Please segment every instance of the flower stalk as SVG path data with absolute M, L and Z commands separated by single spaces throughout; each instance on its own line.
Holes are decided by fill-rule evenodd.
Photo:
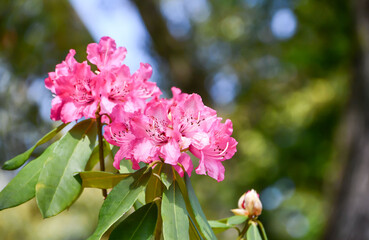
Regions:
M 101 119 L 101 115 L 98 113 L 100 109 L 100 107 L 98 107 L 98 111 L 96 112 L 97 130 L 98 135 L 99 153 L 100 170 L 105 172 L 105 167 L 103 143 L 102 126 Z M 107 196 L 107 191 L 106 189 L 102 189 L 102 194 L 104 198 L 104 200 Z
M 250 221 L 246 221 L 245 225 L 241 232 L 240 232 L 238 237 L 237 240 L 242 240 L 251 224 L 250 225 Z

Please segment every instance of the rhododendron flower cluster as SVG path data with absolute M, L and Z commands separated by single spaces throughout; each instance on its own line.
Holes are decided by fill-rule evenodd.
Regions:
M 152 76 L 152 69 L 150 65 L 141 63 L 139 70 L 131 76 L 129 68 L 123 64 L 127 50 L 123 47 L 116 48 L 116 44 L 114 40 L 109 37 L 102 37 L 99 44 L 94 43 L 87 45 L 87 58 L 91 63 L 96 65 L 97 69 L 96 73 L 92 73 L 90 65 L 85 61 L 80 63 L 75 60 L 74 55 L 76 54 L 75 50 L 71 49 L 65 60 L 60 64 L 56 65 L 55 72 L 50 72 L 49 77 L 45 79 L 45 85 L 56 97 L 52 100 L 51 119 L 55 121 L 60 120 L 65 123 L 77 120 L 83 117 L 88 118 L 95 118 L 95 114 L 110 114 L 115 105 L 120 105 L 127 111 L 134 111 L 145 106 L 147 98 L 162 94 L 155 83 L 146 81 Z
M 89 44 L 87 48 L 87 59 L 99 69 L 94 74 L 87 62 L 79 63 L 74 59 L 75 51 L 71 49 L 65 61 L 57 65 L 55 72 L 49 73 L 49 77 L 45 81 L 46 87 L 54 93 L 55 97 L 52 102 L 51 119 L 66 122 L 76 120 L 82 117 L 93 118 L 97 115 L 107 114 L 111 121 L 104 129 L 104 137 L 110 143 L 120 147 L 114 158 L 114 167 L 119 169 L 121 160 L 126 159 L 131 160 L 134 169 L 140 169 L 139 163 L 143 162 L 148 164 L 160 161 L 172 165 L 182 177 L 185 170 L 190 176 L 194 167 L 188 152 L 199 158 L 199 164 L 195 170 L 197 174 L 206 174 L 219 181 L 224 180 L 224 168 L 221 161 L 229 159 L 235 154 L 237 142 L 231 135 L 233 130 L 232 122 L 228 119 L 223 123 L 221 118 L 217 116 L 216 111 L 204 105 L 199 95 L 182 93 L 179 88 L 172 88 L 173 97 L 169 99 L 158 98 L 161 93 L 156 84 L 147 81 L 153 72 L 149 64 L 142 64 L 137 72 L 131 75 L 128 67 L 122 64 L 126 54 L 126 49 L 122 47 L 116 48 L 114 40 L 108 37 L 103 37 L 98 44 Z
M 139 168 L 138 162 L 151 163 L 155 161 L 161 160 L 168 164 L 174 165 L 176 169 L 183 177 L 183 171 L 180 164 L 190 176 L 193 169 L 193 165 L 190 157 L 187 153 L 187 150 L 200 159 L 199 165 L 196 169 L 196 174 L 206 174 L 219 181 L 224 180 L 224 168 L 221 162 L 231 158 L 236 151 L 237 141 L 231 137 L 232 131 L 232 123 L 227 119 L 225 123 L 221 123 L 221 118 L 217 117 L 216 111 L 204 105 L 199 95 L 181 93 L 179 89 L 172 87 L 173 99 L 154 99 L 148 103 L 143 111 L 137 111 L 133 113 L 122 111 L 120 106 L 116 106 L 112 114 L 112 118 L 113 122 L 106 127 L 104 135 L 108 142 L 121 147 L 115 157 L 114 166 L 119 169 L 120 161 L 124 158 L 132 160 L 134 170 Z

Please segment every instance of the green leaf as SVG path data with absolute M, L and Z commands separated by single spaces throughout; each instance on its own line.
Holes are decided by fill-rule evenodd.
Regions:
M 152 202 L 155 198 L 160 197 L 162 196 L 163 190 L 163 184 L 160 179 L 160 173 L 163 166 L 164 165 L 160 163 L 158 164 L 157 164 L 153 170 L 153 173 L 149 180 L 146 190 L 145 195 L 145 202 L 148 203 Z
M 155 198 L 160 197 L 162 196 L 164 188 L 164 186 L 160 179 L 160 174 L 163 164 L 159 163 L 158 163 L 153 170 L 153 173 L 150 178 L 146 188 L 145 195 L 145 202 L 148 203 L 153 202 Z M 160 239 L 162 232 L 162 228 L 161 207 L 161 201 L 156 201 L 156 203 L 158 207 L 158 215 L 157 222 L 155 230 L 155 239 Z
M 5 162 L 2 168 L 2 169 L 7 170 L 13 170 L 18 168 L 24 164 L 30 157 L 33 152 L 36 148 L 37 147 L 49 141 L 50 140 L 59 132 L 66 126 L 68 125 L 68 123 L 64 123 L 59 126 L 48 133 L 43 137 L 32 147 L 25 152 L 21 154 L 20 154 L 13 158 Z
M 80 172 L 79 174 L 82 180 L 82 187 L 85 188 L 92 188 L 107 189 L 112 188 L 119 183 L 122 179 L 126 178 L 132 174 L 115 174 L 107 172 L 95 171 L 87 171 L 85 172 Z
M 225 224 L 227 223 L 223 223 L 218 221 L 211 220 L 210 219 L 209 224 L 212 228 L 213 232 L 217 234 L 227 230 L 234 227 L 236 226 L 232 226 Z
M 120 167 L 119 172 L 122 173 L 132 173 L 136 171 L 133 169 L 132 168 L 132 164 L 129 160 L 123 159 L 122 159 L 120 163 Z
M 189 226 L 189 234 L 190 240 L 201 240 L 203 239 L 200 232 L 199 231 L 196 226 L 194 222 L 190 216 L 188 216 L 190 225 Z
M 36 188 L 36 199 L 40 210 L 44 218 L 53 216 L 59 213 L 71 205 L 78 197 L 82 190 L 82 187 L 79 179 L 75 177 L 75 173 L 83 171 L 95 145 L 96 135 L 96 122 L 92 120 L 85 120 L 76 125 L 64 136 L 58 141 L 54 149 L 52 157 L 47 160 L 40 174 Z
M 210 220 L 208 221 L 210 226 L 213 228 L 225 228 L 225 230 L 229 228 L 232 228 L 233 226 L 228 225 L 225 223 L 219 222 L 221 221 L 214 220 Z
M 139 195 L 136 201 L 133 206 L 136 211 L 138 209 L 145 205 L 145 191 L 142 191 Z
M 93 151 L 86 165 L 85 170 L 86 171 L 91 171 L 99 161 L 99 145 L 97 145 L 93 150 Z M 104 158 L 111 154 L 110 144 L 104 139 L 103 140 L 103 146 Z
M 126 178 L 121 181 L 116 185 L 108 195 L 102 206 L 100 210 L 99 217 L 98 225 L 93 235 L 88 238 L 90 240 L 96 240 L 100 239 L 105 232 L 122 216 L 130 209 L 137 199 L 140 193 L 143 192 L 146 185 L 152 173 L 152 169 L 143 168 Z
M 161 212 L 163 223 L 163 231 L 164 239 L 180 239 L 182 240 L 189 239 L 189 222 L 187 214 L 186 207 L 184 200 L 179 189 L 178 184 L 174 182 L 169 189 L 165 190 L 163 194 Z
M 237 216 L 232 216 L 228 218 L 226 218 L 228 226 L 229 225 L 233 225 L 233 226 L 244 223 L 248 218 L 247 216 L 241 216 L 235 215 Z
M 260 235 L 259 231 L 257 227 L 257 224 L 255 222 L 251 222 L 251 226 L 250 224 L 248 231 L 247 229 L 246 237 L 247 235 L 247 240 L 262 240 L 262 239 Z
M 140 207 L 144 205 L 145 205 L 145 191 L 144 191 L 140 193 L 138 197 L 137 202 L 138 202 L 142 205 Z
M 158 213 L 156 204 L 153 202 L 148 204 L 147 204 L 137 210 L 130 215 L 115 228 L 110 235 L 109 240 L 141 240 L 150 239 L 153 235 L 155 229 L 157 217 L 157 213 Z
M 0 193 L 0 210 L 17 206 L 31 199 L 35 196 L 35 187 L 42 169 L 46 160 L 51 157 L 54 148 L 57 143 L 53 143 L 37 158 L 29 163 L 23 168 L 19 172 Z
M 160 175 L 161 180 L 166 187 L 168 190 L 169 188 L 173 182 L 173 169 L 172 165 L 166 164 L 162 164 L 163 166 Z
M 204 238 L 203 234 L 199 230 L 200 228 L 198 224 L 195 219 L 195 215 L 192 209 L 189 198 L 186 185 L 183 178 L 179 175 L 177 171 L 174 171 L 175 175 L 175 180 L 178 185 L 184 199 L 187 211 L 188 215 L 189 213 L 190 227 L 190 236 L 191 238 L 191 234 L 197 234 L 197 237 Z M 191 224 L 193 225 L 193 229 L 194 231 L 191 230 Z
M 231 216 L 231 217 L 215 220 L 208 221 L 209 223 L 209 224 L 215 233 L 219 233 L 231 228 L 235 228 L 238 224 L 244 223 L 248 218 L 245 216 Z
M 195 217 L 194 221 L 198 223 L 200 230 L 203 235 L 205 239 L 216 239 L 216 237 L 206 218 L 205 214 L 203 212 L 200 204 L 192 187 L 190 179 L 186 173 L 185 176 L 185 180 L 189 201 L 189 203 L 192 209 L 193 213 Z

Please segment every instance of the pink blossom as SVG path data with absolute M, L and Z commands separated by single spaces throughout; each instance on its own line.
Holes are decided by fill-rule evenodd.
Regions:
M 230 136 L 232 133 L 232 123 L 227 119 L 225 123 L 221 123 L 221 119 L 217 117 L 216 111 L 204 105 L 199 95 L 195 94 L 187 94 L 181 93 L 179 89 L 173 88 L 173 99 L 159 99 L 155 98 L 148 103 L 144 111 L 140 112 L 131 113 L 128 127 L 123 128 L 129 130 L 135 138 L 117 141 L 112 139 L 109 134 L 104 135 L 110 143 L 125 149 L 128 145 L 132 152 L 123 155 L 115 155 L 115 161 L 117 162 L 124 158 L 131 160 L 134 167 L 138 167 L 139 162 L 150 163 L 154 161 L 162 161 L 165 163 L 173 165 L 176 170 L 183 176 L 182 166 L 190 176 L 193 169 L 193 164 L 189 156 L 186 151 L 192 152 L 196 157 L 200 158 L 200 164 L 196 169 L 196 173 L 201 174 L 207 174 L 211 177 L 219 181 L 224 180 L 224 168 L 221 162 L 232 157 L 236 151 L 237 142 Z M 119 131 L 113 129 L 123 126 L 118 124 L 111 124 L 106 127 L 112 132 Z M 114 117 L 113 123 L 116 121 L 127 123 L 125 118 Z M 114 112 L 122 106 L 118 106 L 114 108 Z
M 173 96 L 174 101 L 172 102 L 171 113 L 172 118 L 173 122 L 173 128 L 180 132 L 181 136 L 180 143 L 183 149 L 187 149 L 191 145 L 197 149 L 201 149 L 208 145 L 209 145 L 209 136 L 210 128 L 214 122 L 217 118 L 216 111 L 204 105 L 200 96 L 196 94 L 180 94 L 180 89 L 172 88 Z
M 87 58 L 91 63 L 96 64 L 99 71 L 93 73 L 86 61 L 79 63 L 74 59 L 75 50 L 71 49 L 64 62 L 56 66 L 55 72 L 50 72 L 49 77 L 45 79 L 45 85 L 53 93 L 55 97 L 52 101 L 51 120 L 61 120 L 67 122 L 80 119 L 81 117 L 90 118 L 95 118 L 96 114 L 110 114 L 116 105 L 122 105 L 126 112 L 133 112 L 144 108 L 147 99 L 162 94 L 156 84 L 148 81 L 152 74 L 152 69 L 150 65 L 141 63 L 140 68 L 137 72 L 131 75 L 128 67 L 122 63 L 126 54 L 126 49 L 122 47 L 117 48 L 114 40 L 108 37 L 102 37 L 99 43 L 92 43 L 87 46 Z
M 210 143 L 205 148 L 199 149 L 194 146 L 190 146 L 190 150 L 194 155 L 200 159 L 199 165 L 196 169 L 197 174 L 207 174 L 218 181 L 224 180 L 224 168 L 221 162 L 225 160 L 229 159 L 235 154 L 237 142 L 234 138 L 230 137 L 233 130 L 232 123 L 228 118 L 225 123 L 221 123 L 221 118 L 218 118 L 213 124 L 209 133 Z
M 101 38 L 99 44 L 95 43 L 92 43 L 87 46 L 87 59 L 92 63 L 96 65 L 100 71 L 105 70 L 109 70 L 113 68 L 119 68 L 122 64 L 122 63 L 125 58 L 127 51 L 125 47 L 116 48 L 116 42 L 111 38 L 106 36 Z
M 178 164 L 174 166 L 175 169 L 180 175 L 182 177 L 184 176 L 184 172 L 183 170 L 184 169 L 190 177 L 193 170 L 193 165 L 192 161 L 190 157 L 187 153 L 182 153 L 178 160 Z M 179 164 L 183 165 L 181 166 Z
M 74 59 L 75 51 L 71 49 L 68 55 L 67 54 L 66 60 L 56 66 L 55 72 L 49 73 L 49 77 L 45 79 L 45 86 L 55 94 L 55 98 L 52 100 L 51 119 L 55 121 L 60 119 L 64 122 L 69 122 L 78 119 L 82 117 L 93 118 L 95 114 L 98 104 L 96 94 L 96 76 L 91 72 L 90 67 L 87 62 L 79 63 Z
M 117 105 L 122 105 L 125 111 L 130 112 L 134 112 L 140 109 L 144 109 L 146 104 L 146 100 L 151 97 L 157 96 L 162 93 L 155 83 L 148 81 L 152 74 L 152 69 L 150 65 L 141 63 L 139 69 L 131 76 L 129 68 L 125 65 L 123 65 L 113 71 L 102 71 L 100 74 L 102 79 L 99 84 L 101 103 L 101 107 L 102 113 L 111 113 L 113 108 Z
M 176 135 L 170 127 L 171 125 L 171 121 L 168 117 L 167 105 L 165 101 L 151 101 L 147 106 L 144 112 L 127 113 L 129 116 L 129 121 L 126 121 L 127 118 L 117 118 L 116 114 L 124 112 L 124 110 L 118 109 L 122 106 L 115 107 L 113 113 L 113 123 L 108 125 L 105 129 L 104 137 L 112 144 L 125 148 L 128 146 L 125 142 L 129 142 L 129 146 L 131 151 L 123 156 L 115 156 L 115 161 L 119 161 L 123 158 L 131 159 L 134 169 L 138 169 L 138 163 L 141 162 L 149 163 L 163 159 L 165 163 L 176 165 L 181 154 Z M 117 140 L 111 137 L 113 135 L 108 132 L 122 132 L 122 121 L 128 124 L 130 126 L 124 126 L 123 132 L 128 129 L 135 139 L 130 138 L 131 135 L 123 135 L 124 139 Z M 118 125 L 116 121 L 120 122 Z M 116 167 L 119 164 L 115 164 Z

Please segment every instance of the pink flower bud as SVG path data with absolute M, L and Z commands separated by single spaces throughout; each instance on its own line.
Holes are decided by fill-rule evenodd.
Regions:
M 231 211 L 236 215 L 242 215 L 247 216 L 250 218 L 261 215 L 262 209 L 262 204 L 256 191 L 252 189 L 246 193 L 241 196 L 238 202 L 238 209 L 232 209 Z

